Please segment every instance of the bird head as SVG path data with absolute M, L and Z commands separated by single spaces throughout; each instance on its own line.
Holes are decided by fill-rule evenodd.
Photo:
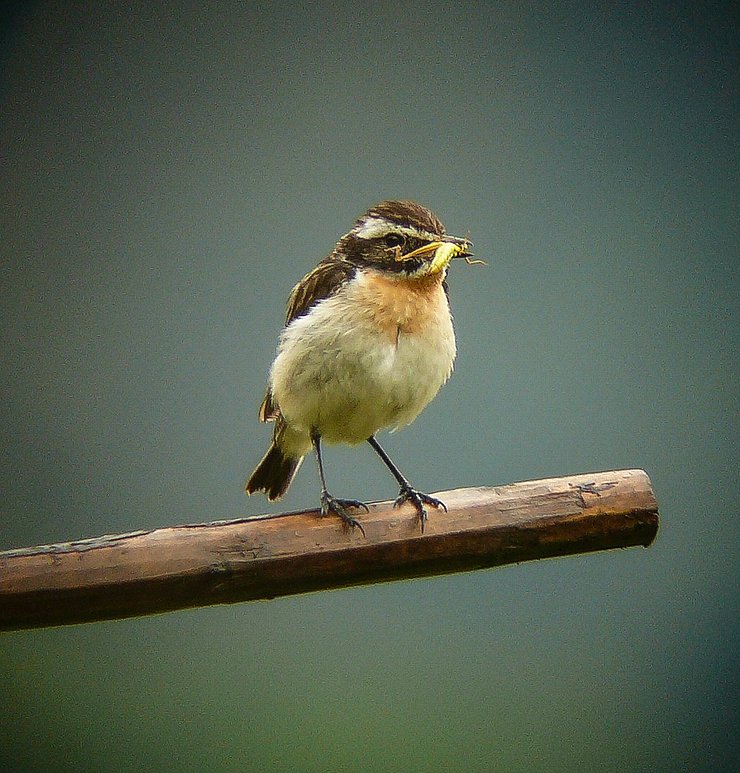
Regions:
M 465 258 L 469 263 L 471 243 L 468 239 L 448 235 L 439 219 L 425 207 L 410 201 L 383 201 L 370 209 L 358 219 L 351 230 L 340 239 L 336 251 L 343 259 L 359 267 L 367 267 L 403 278 L 417 278 L 439 276 L 444 279 L 450 261 L 455 258 Z

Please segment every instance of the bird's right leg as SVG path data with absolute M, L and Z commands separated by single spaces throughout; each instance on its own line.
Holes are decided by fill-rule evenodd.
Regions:
M 312 431 L 311 439 L 316 455 L 321 485 L 321 511 L 322 515 L 333 513 L 339 516 L 346 525 L 359 528 L 363 535 L 366 536 L 364 529 L 360 522 L 349 513 L 346 508 L 352 507 L 357 508 L 363 508 L 369 512 L 367 505 L 359 500 L 349 499 L 342 499 L 335 497 L 328 492 L 326 484 L 321 451 L 320 436 L 316 431 Z

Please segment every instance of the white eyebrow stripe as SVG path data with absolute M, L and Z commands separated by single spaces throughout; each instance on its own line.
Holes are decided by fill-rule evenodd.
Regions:
M 363 219 L 359 225 L 353 229 L 352 233 L 357 237 L 363 239 L 371 239 L 383 236 L 391 232 L 398 233 L 415 238 L 431 241 L 438 239 L 438 235 L 419 229 L 398 224 L 385 218 L 375 217 L 369 217 Z

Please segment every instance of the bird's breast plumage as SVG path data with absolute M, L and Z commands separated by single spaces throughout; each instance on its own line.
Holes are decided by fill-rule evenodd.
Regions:
M 309 447 L 308 434 L 314 428 L 329 442 L 359 443 L 380 429 L 409 424 L 435 395 L 451 373 L 455 354 L 455 338 L 442 275 L 411 281 L 371 269 L 359 269 L 335 293 L 312 306 L 308 312 L 292 321 L 282 333 L 277 356 L 271 371 L 271 389 L 285 422 Z

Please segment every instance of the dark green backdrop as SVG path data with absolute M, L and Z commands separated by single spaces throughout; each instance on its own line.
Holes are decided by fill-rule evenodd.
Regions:
M 15 771 L 417 771 L 730 770 L 735 726 L 737 583 L 737 297 L 735 29 L 724 4 L 656 3 L 267 3 L 103 3 L 66 1 L 5 7 L 0 58 L 0 132 L 2 175 L 2 431 L 0 544 L 9 547 L 278 510 L 241 492 L 269 437 L 256 415 L 289 290 L 364 209 L 383 197 L 409 197 L 431 206 L 453 233 L 470 234 L 488 269 L 455 264 L 450 279 L 460 352 L 454 377 L 414 426 L 386 439 L 388 449 L 418 485 L 431 490 L 625 467 L 646 468 L 661 504 L 662 528 L 655 547 L 536 563 L 511 568 L 118 622 L 0 636 L 0 751 L 4 769 Z M 368 448 L 329 450 L 330 479 L 336 494 L 373 499 L 392 497 L 396 488 Z M 316 504 L 318 487 L 313 463 L 307 463 L 283 505 L 287 510 Z

